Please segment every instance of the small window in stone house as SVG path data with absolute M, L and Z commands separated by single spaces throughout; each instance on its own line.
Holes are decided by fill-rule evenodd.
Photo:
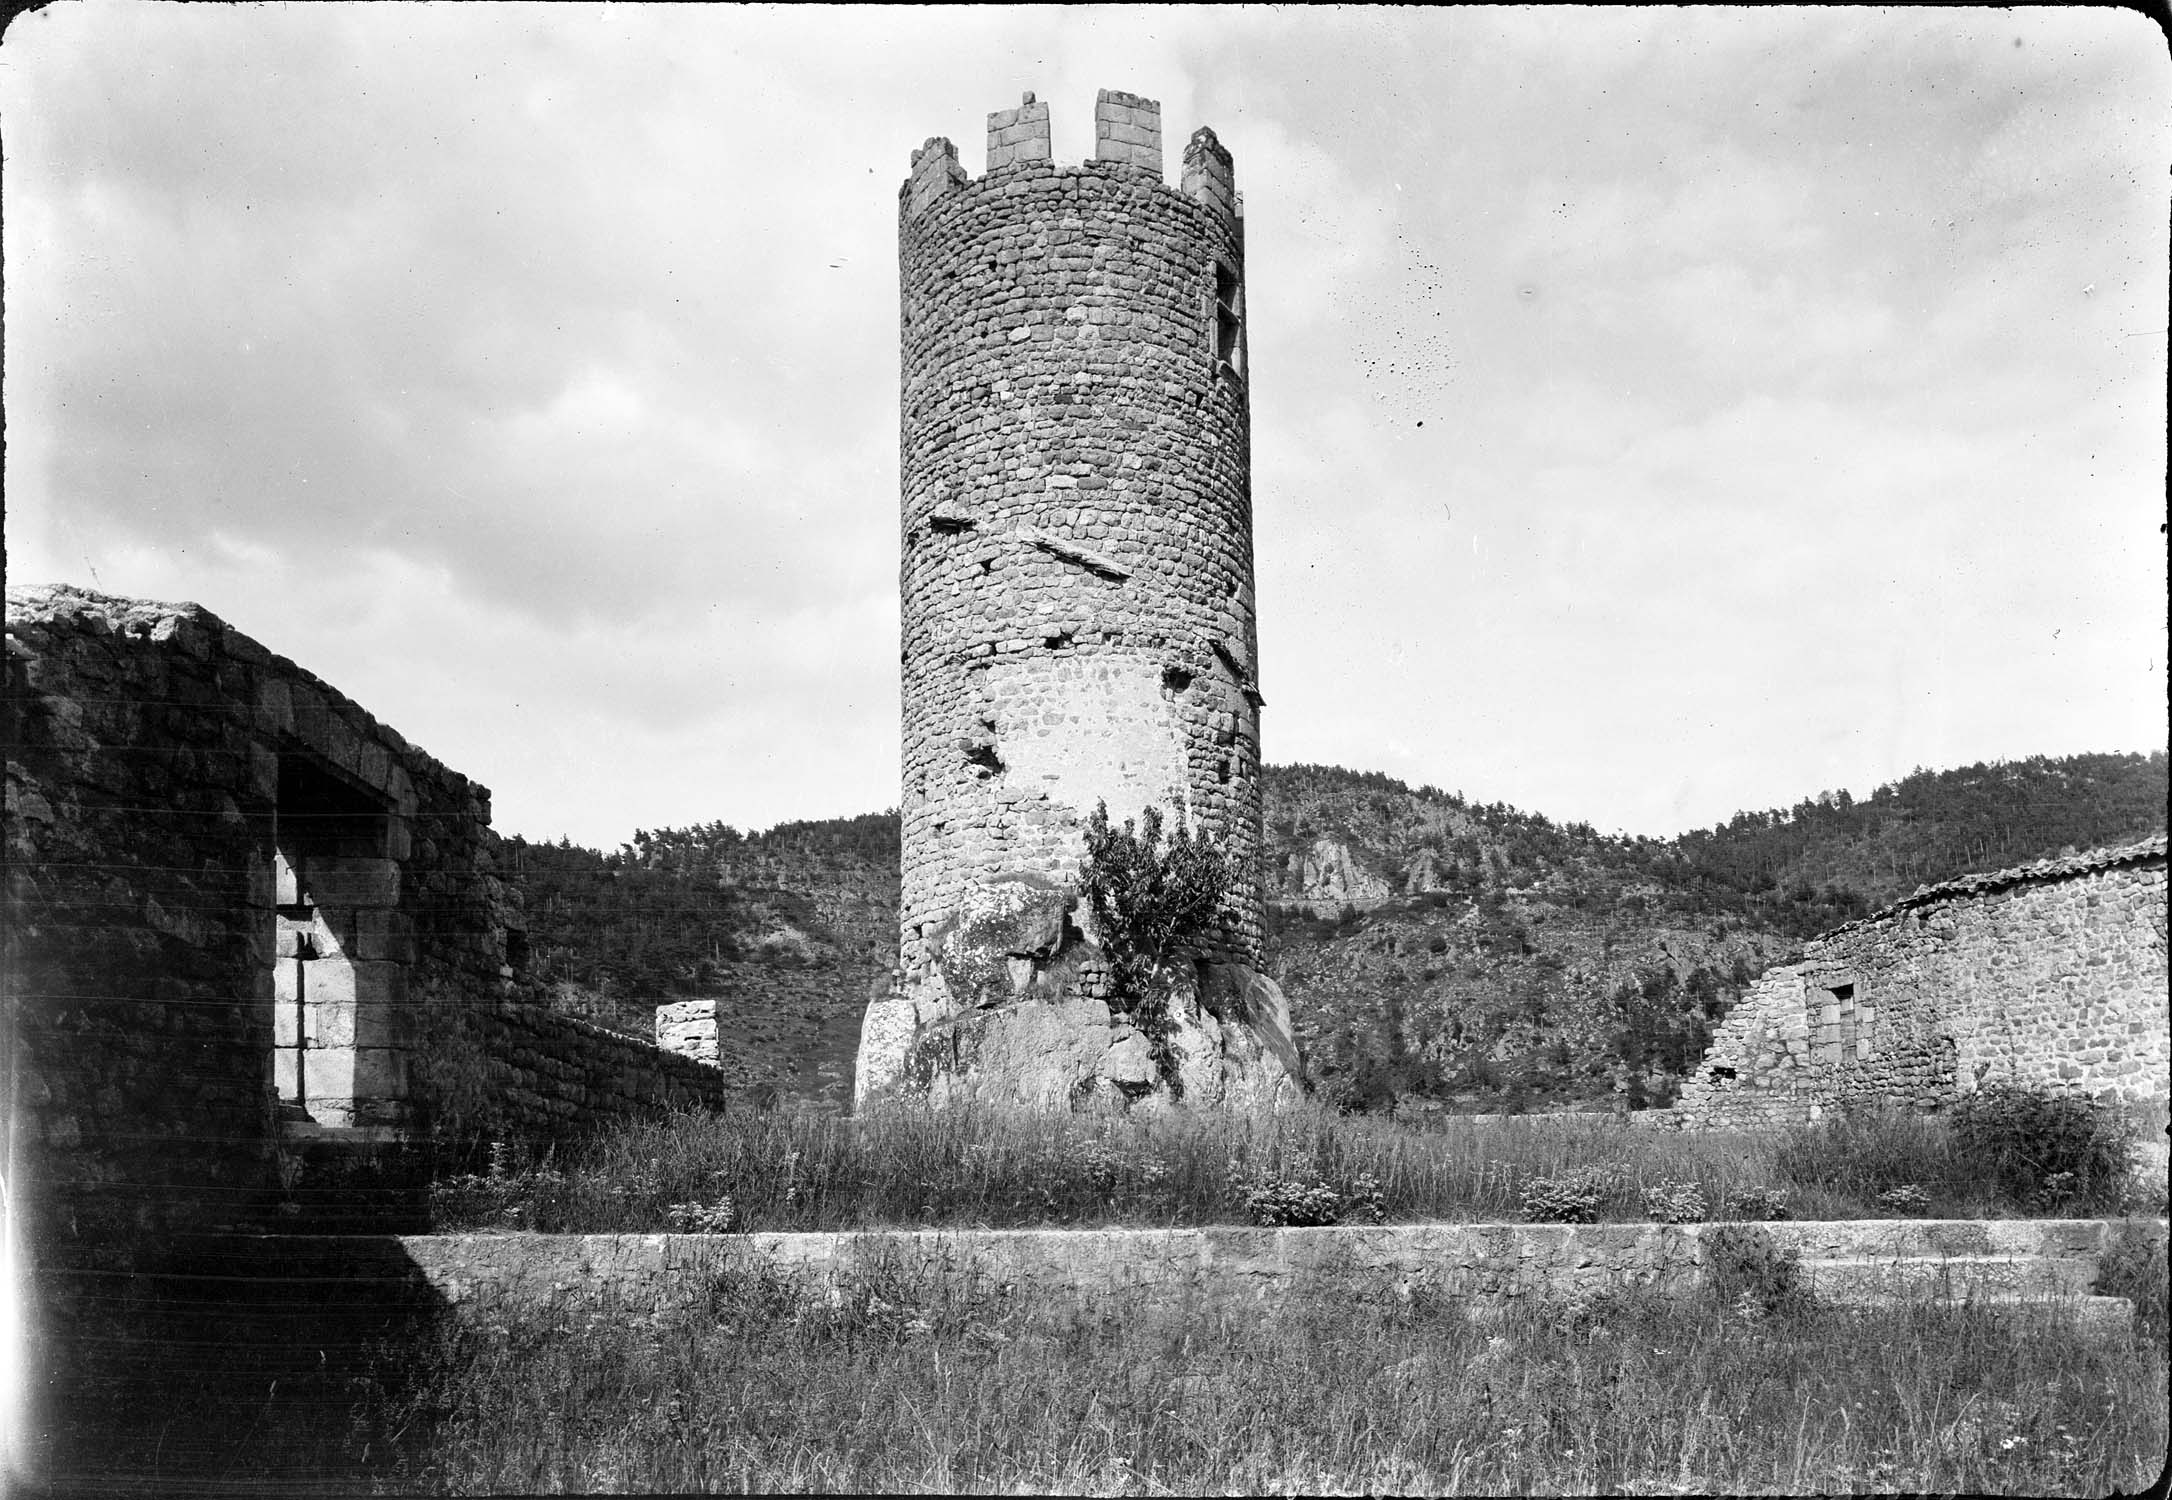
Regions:
M 1838 1009 L 1838 1039 L 1845 1057 L 1854 1057 L 1858 1037 L 1857 1014 L 1855 1002 L 1855 985 L 1851 982 L 1829 987 L 1829 992 Z
M 1240 377 L 1244 374 L 1243 293 L 1241 281 L 1234 268 L 1217 260 L 1215 268 L 1215 353 L 1219 361 Z

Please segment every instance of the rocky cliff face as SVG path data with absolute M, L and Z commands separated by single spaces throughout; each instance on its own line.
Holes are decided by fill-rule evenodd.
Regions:
M 1283 877 L 1277 899 L 1285 905 L 1309 910 L 1314 916 L 1333 916 L 1347 905 L 1363 911 L 1383 903 L 1394 893 L 1388 880 L 1366 868 L 1345 841 L 1321 836 L 1306 847 L 1288 853 L 1283 863 Z M 1419 890 L 1438 888 L 1438 868 L 1428 863 L 1424 870 L 1410 872 L 1422 880 L 1430 874 L 1431 882 L 1412 887 Z

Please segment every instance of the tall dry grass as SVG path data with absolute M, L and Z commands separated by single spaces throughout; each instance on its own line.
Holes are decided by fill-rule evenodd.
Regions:
M 607 1232 L 683 1229 L 850 1230 L 889 1226 L 1182 1225 L 1247 1222 L 1263 1186 L 1317 1184 L 1346 1209 L 1396 1222 L 1528 1219 L 1546 1183 L 1573 1178 L 1586 1186 L 1593 1217 L 1637 1220 L 1650 1212 L 1646 1189 L 1668 1189 L 1716 1217 L 1748 1190 L 1784 1193 L 1793 1218 L 1978 1217 L 2054 1212 L 2060 1204 L 2012 1201 L 1957 1149 L 1946 1122 L 1898 1113 L 1862 1113 L 1783 1133 L 1657 1131 L 1631 1128 L 1607 1116 L 1444 1121 L 1424 1129 L 1310 1105 L 1277 1114 L 1209 1111 L 1117 1116 L 1054 1115 L 1020 1109 L 891 1105 L 848 1116 L 792 1107 L 686 1115 L 620 1127 L 560 1159 L 515 1161 L 441 1185 L 436 1197 L 437 1227 Z
M 1790 1493 L 1915 1490 L 2052 1495 L 2100 1494 L 2153 1481 L 2166 1458 L 2166 1365 L 2162 1344 L 2084 1337 L 2054 1307 L 2006 1312 L 1926 1306 L 1882 1311 L 1874 1324 L 1833 1309 L 1751 1317 L 1716 1304 L 1635 1297 L 1531 1305 L 1493 1323 L 1474 1323 L 1456 1307 L 1295 1298 L 1278 1305 L 1139 1307 L 1115 1301 L 960 1303 L 934 1288 L 879 1282 L 811 1307 L 779 1283 L 758 1277 L 715 1281 L 683 1309 L 638 1323 L 546 1313 L 446 1333 L 433 1353 L 435 1375 L 403 1415 L 416 1439 L 380 1484 L 448 1492 L 798 1490 L 1017 1490 L 1091 1494 L 1288 1493 Z

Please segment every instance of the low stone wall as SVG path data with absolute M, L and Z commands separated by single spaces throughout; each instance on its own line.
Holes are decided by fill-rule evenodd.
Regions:
M 1519 1298 L 1641 1288 L 1687 1293 L 1701 1284 L 1712 1225 L 1421 1224 L 1374 1227 L 932 1231 L 720 1235 L 472 1235 L 404 1237 L 398 1242 L 422 1279 L 451 1306 L 474 1315 L 521 1307 L 597 1303 L 639 1314 L 666 1306 L 706 1273 L 768 1269 L 786 1273 L 815 1292 L 883 1277 L 939 1281 L 967 1295 L 1146 1296 L 1183 1302 L 1258 1301 L 1311 1291 L 1400 1298 L 1426 1294 L 1498 1310 Z M 2017 1221 L 1881 1221 L 1760 1224 L 1778 1248 L 1797 1251 L 1815 1281 L 1818 1267 L 1873 1268 L 1932 1262 L 1985 1289 L 2075 1296 L 2087 1291 L 2116 1226 L 2097 1220 Z M 2143 1232 L 2164 1239 L 2164 1221 L 2143 1221 Z
M 2172 1083 L 2172 1004 L 2168 999 L 2166 845 L 2160 836 L 2142 843 L 1944 883 L 1809 942 L 1799 963 L 1768 971 L 1730 1013 L 1674 1110 L 1681 1122 L 1702 1127 L 1756 1127 L 1801 1123 L 1850 1100 L 1883 1100 L 1932 1109 L 1986 1082 L 2080 1092 L 2107 1101 L 2162 1104 Z
M 567 1141 L 619 1120 L 652 1117 L 671 1110 L 723 1107 L 733 1095 L 729 1075 L 712 1066 L 577 1019 L 522 1002 L 472 1006 L 463 1018 L 466 1031 L 485 1054 L 484 1081 L 487 1093 L 482 1120 L 470 1122 L 466 1131 L 534 1142 Z

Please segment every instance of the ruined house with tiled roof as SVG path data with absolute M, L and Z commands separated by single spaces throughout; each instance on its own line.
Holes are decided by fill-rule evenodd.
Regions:
M 1943 882 L 1810 941 L 1799 962 L 1767 971 L 1730 1014 L 1673 1112 L 1686 1124 L 1705 1126 L 1779 1125 L 1813 1119 L 1831 1106 L 1884 1099 L 1932 1109 L 1987 1082 L 2044 1087 L 2129 1103 L 2164 1102 L 2172 1063 L 2172 1010 L 2168 1010 L 2166 838 L 2141 842 Z

